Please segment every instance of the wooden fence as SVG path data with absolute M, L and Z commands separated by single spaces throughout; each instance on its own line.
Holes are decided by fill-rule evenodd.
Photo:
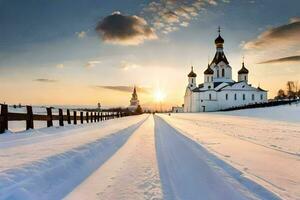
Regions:
M 0 134 L 5 132 L 5 130 L 8 130 L 8 121 L 26 121 L 26 130 L 34 128 L 34 121 L 47 121 L 47 127 L 53 126 L 53 121 L 55 120 L 59 122 L 59 126 L 64 126 L 64 123 L 71 124 L 75 124 L 79 123 L 83 124 L 86 120 L 86 123 L 92 123 L 112 119 L 126 116 L 126 114 L 122 112 L 110 112 L 106 111 L 102 112 L 96 111 L 73 111 L 72 116 L 69 109 L 66 110 L 66 115 L 63 114 L 63 109 L 58 109 L 58 115 L 52 115 L 52 108 L 46 108 L 47 115 L 37 114 L 33 114 L 32 106 L 26 106 L 26 113 L 12 113 L 8 111 L 8 105 L 1 104 L 0 125 Z
M 255 108 L 270 107 L 283 105 L 290 104 L 298 102 L 300 102 L 300 100 L 296 99 L 291 99 L 293 100 L 287 100 L 271 101 L 263 103 L 259 103 L 251 104 L 243 106 L 233 107 L 221 110 L 222 111 L 231 111 L 244 109 Z

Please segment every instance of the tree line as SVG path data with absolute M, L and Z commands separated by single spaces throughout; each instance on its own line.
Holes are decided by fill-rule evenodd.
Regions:
M 277 96 L 275 96 L 275 99 L 278 100 L 291 99 L 295 99 L 300 98 L 300 89 L 298 83 L 298 81 L 288 81 L 286 84 L 286 89 L 281 89 L 277 92 Z

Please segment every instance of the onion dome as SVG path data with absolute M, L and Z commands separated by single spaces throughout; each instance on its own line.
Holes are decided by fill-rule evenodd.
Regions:
M 224 39 L 222 38 L 220 34 L 219 35 L 215 40 L 215 44 L 217 45 L 218 44 L 223 44 L 224 43 Z
M 209 64 L 207 68 L 204 72 L 205 75 L 210 75 L 214 74 L 214 71 L 210 68 Z
M 221 29 L 219 26 L 218 31 L 219 35 L 218 36 L 215 40 L 215 44 L 217 48 L 223 49 L 224 40 L 221 36 Z
M 238 72 L 238 74 L 248 74 L 249 72 L 249 71 L 245 66 L 243 61 L 242 66 L 242 67 Z
M 196 73 L 194 73 L 193 69 L 193 65 L 191 68 L 191 71 L 188 75 L 188 77 L 197 77 Z

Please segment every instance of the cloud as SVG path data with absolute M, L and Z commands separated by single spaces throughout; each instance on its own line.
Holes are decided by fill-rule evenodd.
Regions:
M 42 78 L 38 78 L 40 79 L 36 79 L 33 81 L 39 82 L 48 83 L 52 83 L 57 82 L 57 80 Z
M 93 60 L 95 61 L 88 61 L 85 65 L 86 68 L 92 68 L 96 66 L 96 65 L 101 63 L 101 61 L 97 60 Z
M 300 18 L 298 17 L 293 17 L 295 18 L 291 18 L 289 23 L 273 28 L 271 28 L 262 33 L 255 39 L 251 41 L 249 41 L 244 44 L 244 48 L 247 49 L 253 49 L 262 50 L 272 48 L 280 48 L 282 49 L 300 45 L 299 34 L 300 36 Z
M 140 67 L 140 65 L 126 61 L 122 61 L 121 64 L 121 69 L 125 71 L 132 70 L 130 69 L 135 69 Z
M 81 32 L 77 32 L 75 33 L 77 37 L 81 39 L 86 37 L 87 33 L 84 31 L 79 31 Z
M 286 57 L 275 59 L 264 61 L 257 64 L 260 64 L 278 63 L 291 62 L 300 62 L 300 55 L 296 55 L 298 56 L 292 56 Z
M 129 16 L 123 15 L 119 12 L 115 12 L 110 15 L 106 17 L 97 24 L 96 29 L 97 32 L 101 37 L 103 41 L 110 43 L 125 45 L 137 45 L 142 43 L 146 40 L 152 40 L 157 38 L 156 34 L 152 28 L 148 24 L 144 18 L 136 16 L 137 15 Z
M 65 67 L 64 64 L 57 64 L 56 67 L 57 68 L 61 69 Z
M 123 92 L 131 93 L 133 91 L 133 87 L 131 86 L 95 86 L 95 88 L 100 88 L 112 90 L 116 91 Z M 137 92 L 140 93 L 146 93 L 144 94 L 150 93 L 151 89 L 146 87 L 137 87 Z
M 218 3 L 214 0 L 160 0 L 151 2 L 144 8 L 144 12 L 148 17 L 152 26 L 157 30 L 163 33 L 167 34 L 171 32 L 175 31 L 179 29 L 179 27 L 187 27 L 194 18 L 198 16 L 201 11 L 206 9 L 206 7 L 211 6 L 216 6 Z M 221 2 L 229 3 L 229 0 L 222 0 Z

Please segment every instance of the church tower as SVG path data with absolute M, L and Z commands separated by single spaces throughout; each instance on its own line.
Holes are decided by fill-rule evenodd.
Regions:
M 248 78 L 249 70 L 245 67 L 244 62 L 243 60 L 242 67 L 238 72 L 238 82 L 243 81 L 247 83 L 248 82 Z
M 191 71 L 188 75 L 188 87 L 192 90 L 196 88 L 197 86 L 196 82 L 196 78 L 197 76 L 195 72 L 194 74 L 193 67 L 192 65 L 191 70 Z
M 214 85 L 213 82 L 213 78 L 214 72 L 210 67 L 208 63 L 208 66 L 206 70 L 204 72 L 204 85 L 205 89 L 212 89 Z
M 128 107 L 135 109 L 133 108 L 137 108 L 139 104 L 138 96 L 137 95 L 136 88 L 134 85 L 134 88 L 130 102 L 130 106 Z
M 219 26 L 218 32 L 219 34 L 217 38 L 215 39 L 216 51 L 215 55 L 211 64 L 210 65 L 211 68 L 214 72 L 213 79 L 214 77 L 214 82 L 233 82 L 232 77 L 232 69 L 225 55 L 223 50 L 224 44 L 224 40 L 221 36 L 221 33 L 220 28 Z

